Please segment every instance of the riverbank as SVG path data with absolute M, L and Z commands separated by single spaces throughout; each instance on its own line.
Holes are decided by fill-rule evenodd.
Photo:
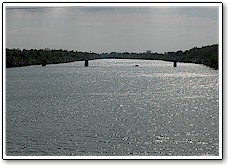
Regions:
M 151 51 L 147 51 L 143 53 L 133 53 L 125 52 L 121 53 L 117 52 L 105 53 L 99 54 L 90 52 L 86 52 L 70 51 L 59 49 L 60 50 L 40 49 L 39 50 L 33 49 L 29 50 L 23 49 L 24 50 L 14 49 L 6 49 L 6 67 L 8 68 L 13 67 L 17 67 L 33 65 L 40 65 L 45 59 L 46 64 L 52 64 L 65 63 L 77 61 L 100 59 L 110 58 L 123 59 L 135 59 L 156 60 L 173 61 L 189 63 L 203 64 L 210 67 L 214 69 L 218 69 L 218 44 L 214 45 L 206 46 L 199 48 L 195 47 L 189 50 L 184 51 L 170 52 L 165 52 L 164 54 L 160 53 L 152 53 Z

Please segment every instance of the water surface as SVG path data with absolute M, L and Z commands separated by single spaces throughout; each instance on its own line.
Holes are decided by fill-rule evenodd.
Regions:
M 133 155 L 172 156 L 219 155 L 219 128 L 218 71 L 202 65 L 179 63 L 175 69 L 172 62 L 141 60 L 124 60 L 109 59 L 89 61 L 89 67 L 84 67 L 84 62 L 77 62 L 43 66 L 34 66 L 6 69 L 6 155 L 34 155 L 69 155 L 96 155 L 105 156 L 117 155 L 122 156 Z M 140 67 L 135 67 L 136 63 Z

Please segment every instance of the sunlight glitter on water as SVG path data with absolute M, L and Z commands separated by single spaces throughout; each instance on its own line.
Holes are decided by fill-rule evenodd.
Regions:
M 139 155 L 168 156 L 219 155 L 219 141 L 218 134 L 219 120 L 218 105 L 218 72 L 201 65 L 178 63 L 178 68 L 173 68 L 171 63 L 160 61 L 134 60 L 97 60 L 90 62 L 89 68 L 84 68 L 82 62 L 76 62 L 65 64 L 51 65 L 44 68 L 39 66 L 24 67 L 15 69 L 7 69 L 7 104 L 6 119 L 7 123 L 6 136 L 7 148 L 5 152 L 9 155 L 74 155 Z M 139 63 L 138 69 L 132 66 Z

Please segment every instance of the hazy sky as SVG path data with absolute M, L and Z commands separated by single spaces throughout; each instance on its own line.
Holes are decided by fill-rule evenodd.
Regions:
M 90 51 L 99 53 L 116 51 L 119 52 L 144 52 L 150 50 L 161 53 L 169 51 L 185 50 L 197 46 L 199 47 L 218 43 L 218 7 L 140 7 L 136 6 L 130 7 L 116 7 L 114 6 L 106 7 L 38 7 L 19 7 L 6 7 L 6 48 L 35 49 L 45 48 L 56 49 L 64 49 L 78 51 Z

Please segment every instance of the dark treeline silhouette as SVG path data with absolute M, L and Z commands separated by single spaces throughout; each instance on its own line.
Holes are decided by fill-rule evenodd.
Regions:
M 96 53 L 86 52 L 70 51 L 59 49 L 60 50 L 40 49 L 32 49 L 28 50 L 24 49 L 23 50 L 15 49 L 6 49 L 6 66 L 7 68 L 11 67 L 15 67 L 44 64 L 44 62 L 47 64 L 51 64 L 64 63 L 76 61 L 81 61 L 86 60 L 115 58 L 118 59 L 137 59 L 156 60 L 173 61 L 190 63 L 194 63 L 203 64 L 218 70 L 218 45 L 217 45 L 206 46 L 199 48 L 195 47 L 189 50 L 184 51 L 170 52 L 165 52 L 164 54 L 158 53 L 153 53 L 149 50 L 143 53 L 133 53 L 125 52 L 121 53 L 115 52 L 98 54 Z

